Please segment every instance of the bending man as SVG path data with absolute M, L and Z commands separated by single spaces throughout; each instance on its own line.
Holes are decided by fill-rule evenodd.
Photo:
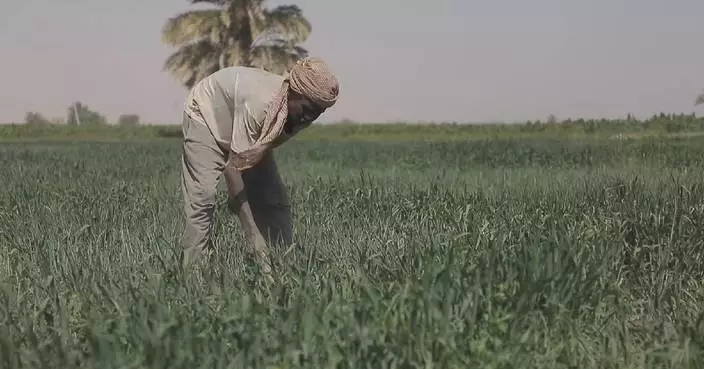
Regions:
M 292 243 L 292 223 L 288 196 L 278 173 L 271 151 L 312 123 L 322 113 L 336 102 L 339 88 L 337 80 L 323 61 L 317 58 L 305 58 L 297 63 L 285 77 L 258 68 L 230 67 L 219 70 L 198 82 L 189 93 L 184 110 L 183 119 L 182 187 L 185 203 L 186 222 L 183 236 L 182 265 L 186 266 L 203 254 L 211 252 L 216 188 L 223 173 L 227 181 L 230 207 L 238 216 L 246 236 L 265 272 L 269 272 L 267 242 L 274 242 L 288 245 Z

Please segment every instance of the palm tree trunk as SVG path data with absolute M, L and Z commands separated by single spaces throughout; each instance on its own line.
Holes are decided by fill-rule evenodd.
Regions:
M 255 19 L 253 8 L 248 6 L 247 9 L 247 20 L 245 30 L 242 35 L 243 36 L 241 42 L 239 43 L 242 60 L 244 65 L 249 67 L 252 66 L 252 59 L 251 48 L 253 44 L 254 40 L 253 29 L 253 23 Z
M 226 64 L 226 59 L 227 55 L 226 51 L 223 49 L 220 54 L 219 59 L 219 69 L 222 69 L 228 66 Z
M 247 44 L 245 42 L 241 42 L 243 43 L 240 43 L 240 51 L 239 51 L 242 58 L 242 63 L 243 65 L 248 67 L 252 66 L 252 60 L 251 53 L 249 47 L 251 43 Z

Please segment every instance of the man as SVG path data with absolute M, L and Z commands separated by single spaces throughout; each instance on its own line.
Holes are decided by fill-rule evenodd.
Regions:
M 223 173 L 227 181 L 230 209 L 238 215 L 247 240 L 253 247 L 255 254 L 265 273 L 270 272 L 267 242 L 292 244 L 292 225 L 289 199 L 274 162 L 272 150 L 312 123 L 324 111 L 335 104 L 339 90 L 338 81 L 320 58 L 305 58 L 297 63 L 285 77 L 258 68 L 238 67 L 223 68 L 200 81 L 189 92 L 183 115 L 182 189 L 185 202 L 186 223 L 183 235 L 182 265 L 187 266 L 204 253 L 212 252 L 212 234 L 216 187 Z

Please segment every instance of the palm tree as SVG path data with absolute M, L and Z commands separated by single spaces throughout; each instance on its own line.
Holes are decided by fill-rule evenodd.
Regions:
M 704 93 L 702 93 L 702 94 L 698 96 L 697 100 L 695 101 L 695 105 L 704 104 Z
M 235 65 L 258 67 L 279 74 L 286 72 L 299 59 L 307 55 L 307 50 L 298 45 L 306 40 L 311 31 L 311 25 L 303 16 L 299 7 L 295 5 L 283 5 L 271 9 L 263 7 L 265 0 L 188 0 L 191 4 L 202 3 L 209 3 L 217 7 L 210 9 L 194 10 L 179 14 L 167 20 L 162 30 L 162 42 L 179 48 L 167 58 L 163 68 L 176 77 L 186 88 L 191 88 L 197 81 L 222 68 Z

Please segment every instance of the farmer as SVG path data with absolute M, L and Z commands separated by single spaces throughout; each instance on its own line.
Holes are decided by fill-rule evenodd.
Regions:
M 267 243 L 292 244 L 292 223 L 289 199 L 276 167 L 272 150 L 309 125 L 336 102 L 339 88 L 337 79 L 329 70 L 325 62 L 317 58 L 306 58 L 297 62 L 285 77 L 258 68 L 232 67 L 221 69 L 198 82 L 189 93 L 184 109 L 183 120 L 182 184 L 186 221 L 182 242 L 181 264 L 185 267 L 201 256 L 213 252 L 212 235 L 216 188 L 222 174 L 226 177 L 230 210 L 237 214 L 245 235 L 265 273 L 270 272 Z

